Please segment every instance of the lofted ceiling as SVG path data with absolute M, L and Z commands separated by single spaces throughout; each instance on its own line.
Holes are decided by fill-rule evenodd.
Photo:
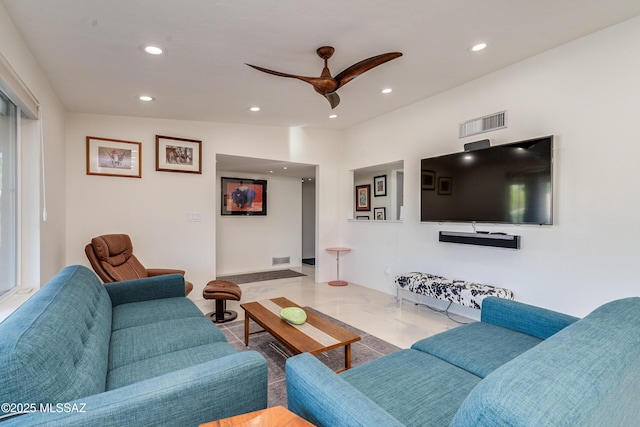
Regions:
M 640 14 L 640 1 L 583 0 L 401 0 L 304 0 L 0 0 L 27 42 L 67 111 L 74 112 L 262 125 L 344 129 L 428 97 L 557 46 Z M 358 61 L 384 52 L 399 51 L 405 55 L 361 75 L 338 91 L 342 100 L 335 110 L 308 83 L 261 73 L 244 65 L 248 63 L 288 73 L 318 77 L 323 65 L 314 50 L 323 45 L 333 45 L 336 50 L 328 65 L 334 75 Z M 164 55 L 150 56 L 140 48 L 151 43 L 164 49 Z M 467 49 L 480 41 L 489 44 L 485 50 L 473 53 Z M 144 93 L 156 99 L 145 104 L 136 98 Z M 394 89 L 389 95 L 380 94 L 386 86 Z M 257 105 L 262 109 L 255 114 L 248 109 Z M 330 112 L 339 116 L 329 120 Z

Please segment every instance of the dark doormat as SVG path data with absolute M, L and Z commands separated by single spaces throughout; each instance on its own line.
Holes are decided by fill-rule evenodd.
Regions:
M 218 280 L 227 280 L 239 284 L 263 281 L 295 277 L 306 276 L 306 274 L 301 273 L 288 269 L 282 270 L 273 270 L 261 272 L 243 274 L 220 276 L 217 277 Z
M 267 332 L 250 335 L 248 350 L 259 351 L 268 362 L 268 407 L 281 405 L 287 408 L 285 364 L 286 360 L 291 354 L 286 348 Z M 367 333 L 308 307 L 303 308 L 340 326 L 345 328 L 360 336 L 361 340 L 351 344 L 352 358 L 352 368 L 386 354 L 400 350 L 396 346 L 373 336 Z M 244 320 L 218 325 L 227 338 L 228 342 L 239 351 L 247 350 L 244 344 Z M 344 347 L 340 347 L 315 356 L 333 370 L 344 367 Z M 250 332 L 259 331 L 263 329 L 251 320 L 250 325 Z

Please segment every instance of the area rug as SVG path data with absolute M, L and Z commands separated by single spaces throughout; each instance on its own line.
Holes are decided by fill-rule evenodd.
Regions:
M 288 350 L 267 332 L 250 335 L 248 350 L 253 350 L 260 352 L 268 362 L 268 407 L 281 405 L 287 408 L 285 365 L 286 360 L 291 354 Z M 351 344 L 352 358 L 352 367 L 356 366 L 389 353 L 399 350 L 399 348 L 391 344 L 306 306 L 305 309 L 331 321 L 359 335 L 361 340 Z M 228 342 L 240 352 L 248 349 L 244 345 L 244 320 L 218 325 L 227 338 Z M 315 356 L 332 369 L 336 370 L 344 367 L 344 346 Z M 250 325 L 250 332 L 261 331 L 261 327 L 252 321 Z
M 227 280 L 239 284 L 263 281 L 295 277 L 306 276 L 305 274 L 288 269 L 282 270 L 273 270 L 261 272 L 233 275 L 219 276 L 215 279 L 222 280 Z

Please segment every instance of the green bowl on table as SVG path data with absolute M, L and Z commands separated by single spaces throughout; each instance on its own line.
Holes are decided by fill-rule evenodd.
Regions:
M 287 307 L 282 309 L 280 313 L 280 317 L 287 322 L 294 325 L 301 325 L 305 323 L 307 318 L 306 313 L 304 310 L 298 307 Z

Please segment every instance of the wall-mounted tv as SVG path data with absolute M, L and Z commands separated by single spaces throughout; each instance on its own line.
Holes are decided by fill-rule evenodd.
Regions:
M 553 135 L 472 151 L 421 159 L 421 222 L 472 222 L 552 225 L 553 178 Z

